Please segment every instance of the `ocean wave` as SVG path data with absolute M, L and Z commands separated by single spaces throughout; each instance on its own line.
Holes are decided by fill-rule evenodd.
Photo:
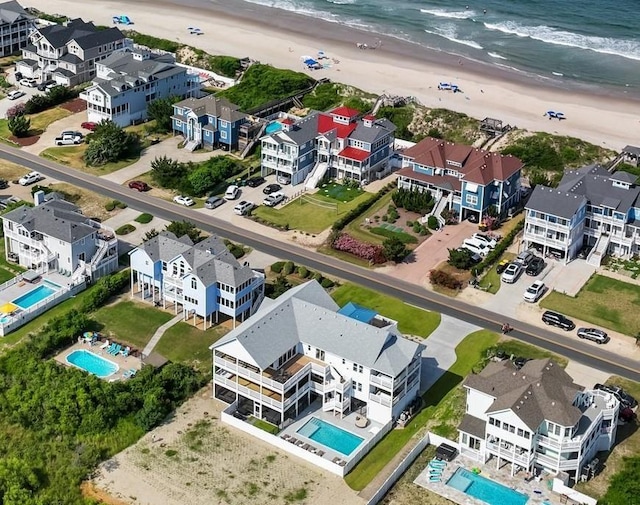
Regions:
M 304 16 L 317 18 L 330 23 L 337 23 L 366 31 L 376 32 L 380 31 L 378 28 L 357 18 L 349 18 L 323 10 L 319 10 L 311 8 L 307 8 L 297 4 L 292 1 L 268 0 L 244 0 L 250 3 L 276 8 Z M 328 0 L 332 3 L 341 4 L 354 3 L 358 0 L 339 0 L 332 2 Z
M 513 35 L 524 38 L 529 38 L 546 43 L 587 50 L 599 53 L 614 55 L 640 61 L 640 41 L 583 35 L 577 33 L 558 30 L 544 25 L 538 26 L 526 26 L 510 21 L 498 23 L 483 23 L 487 29 Z
M 472 18 L 475 14 L 475 12 L 471 10 L 457 11 L 450 11 L 439 9 L 420 9 L 420 12 L 434 16 L 452 19 L 467 19 Z
M 486 54 L 491 57 L 497 59 L 503 60 L 507 60 L 507 58 L 497 53 L 493 52 L 489 52 Z
M 452 42 L 460 44 L 477 49 L 482 50 L 483 48 L 480 44 L 475 41 L 471 40 L 459 39 L 455 27 L 451 25 L 446 25 L 435 28 L 434 30 L 423 30 L 427 33 L 442 37 Z
M 326 0 L 327 2 L 332 3 L 338 5 L 349 5 L 356 4 L 357 0 Z

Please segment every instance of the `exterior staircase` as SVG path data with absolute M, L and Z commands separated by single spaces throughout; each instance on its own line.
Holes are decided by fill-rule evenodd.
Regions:
M 186 142 L 184 147 L 187 151 L 192 152 L 196 150 L 200 145 L 200 144 L 201 143 L 196 140 L 193 140 Z
M 305 184 L 305 189 L 310 190 L 315 189 L 320 180 L 324 177 L 330 165 L 326 162 L 317 162 L 313 169 L 307 177 Z
M 105 241 L 101 241 L 100 245 L 98 249 L 91 260 L 89 265 L 92 269 L 97 266 L 97 265 L 104 257 L 109 247 L 109 242 Z
M 601 266 L 602 260 L 607 253 L 610 241 L 610 236 L 607 234 L 601 234 L 598 238 L 596 243 L 592 250 L 589 254 L 587 258 L 587 264 L 588 264 L 597 268 Z
M 241 159 L 244 159 L 263 135 L 266 129 L 268 123 L 264 122 L 256 136 L 250 141 L 247 144 L 241 153 L 240 156 Z
M 452 197 L 452 194 L 450 194 L 445 198 L 443 198 L 442 193 L 438 192 L 436 195 L 437 202 L 432 211 L 421 218 L 421 223 L 426 224 L 430 216 L 435 216 L 438 222 L 440 228 L 444 227 L 446 223 L 444 219 L 441 214 L 447 207 Z

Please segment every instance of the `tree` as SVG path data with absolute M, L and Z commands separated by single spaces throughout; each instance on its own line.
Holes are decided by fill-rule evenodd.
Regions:
M 219 156 L 212 158 L 198 166 L 188 170 L 188 180 L 197 196 L 202 195 L 213 189 L 235 173 L 237 165 L 237 163 L 225 156 Z
M 111 120 L 105 120 L 98 124 L 93 134 L 88 137 L 88 145 L 84 155 L 85 162 L 91 166 L 101 166 L 107 163 L 119 161 L 129 155 L 138 142 L 137 136 L 126 131 Z
M 383 245 L 383 253 L 386 259 L 398 263 L 402 261 L 406 257 L 409 252 L 404 243 L 397 237 L 391 237 L 384 240 Z
M 180 163 L 164 155 L 161 157 L 156 157 L 151 163 L 151 174 L 155 182 L 162 187 L 167 188 L 174 188 L 178 186 L 180 181 L 185 175 L 185 171 Z
M 274 299 L 278 297 L 290 289 L 292 286 L 284 275 L 278 275 L 278 276 L 273 284 L 267 284 L 265 287 L 266 293 L 268 297 Z
M 23 103 L 19 103 L 7 109 L 6 115 L 7 119 L 10 119 L 16 116 L 23 115 L 26 113 L 25 110 L 25 104 Z
M 199 229 L 193 223 L 186 221 L 174 221 L 166 226 L 166 230 L 174 234 L 177 238 L 187 235 L 192 241 L 192 242 L 196 243 L 202 240 L 201 233 Z
M 144 242 L 150 240 L 159 234 L 159 232 L 154 228 L 152 228 L 152 229 L 146 232 L 143 239 Z
M 150 120 L 155 120 L 155 126 L 154 130 L 158 132 L 167 132 L 171 131 L 172 125 L 171 117 L 173 113 L 173 104 L 180 100 L 180 97 L 173 96 L 154 100 L 149 103 L 147 107 L 147 115 Z
M 458 249 L 449 249 L 449 256 L 448 263 L 456 268 L 463 270 L 469 269 L 473 266 L 474 262 L 472 258 L 472 254 L 469 250 L 462 248 Z
M 8 124 L 8 128 L 15 137 L 20 138 L 27 137 L 30 129 L 31 124 L 29 118 L 23 114 L 19 114 L 9 119 Z

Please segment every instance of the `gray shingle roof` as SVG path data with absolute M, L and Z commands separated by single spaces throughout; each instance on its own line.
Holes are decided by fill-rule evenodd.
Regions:
M 462 419 L 460 424 L 457 429 L 462 432 L 467 433 L 478 438 L 483 439 L 485 438 L 486 422 L 483 420 L 468 414 L 466 414 Z
M 186 108 L 191 110 L 199 117 L 205 115 L 209 115 L 231 122 L 237 122 L 247 117 L 247 115 L 239 111 L 239 107 L 224 98 L 217 97 L 213 94 L 202 98 L 188 98 L 174 104 L 174 108 Z
M 385 118 L 374 121 L 371 127 L 364 126 L 363 122 L 359 120 L 357 127 L 348 138 L 371 144 L 395 131 L 396 126 Z
M 71 20 L 65 25 L 56 24 L 44 27 L 38 30 L 41 35 L 55 48 L 61 48 L 67 45 L 70 41 L 75 40 L 80 47 L 84 50 L 125 39 L 125 37 L 118 28 L 112 27 L 103 30 L 99 30 L 92 22 L 85 22 L 78 18 Z
M 622 149 L 622 153 L 624 153 L 631 154 L 636 156 L 640 156 L 640 147 L 633 146 L 629 145 L 627 145 Z
M 78 207 L 68 202 L 63 202 L 59 200 L 51 200 L 36 207 L 22 206 L 2 216 L 2 218 L 21 225 L 30 232 L 35 231 L 69 243 L 75 242 L 98 231 L 90 224 L 90 220 L 85 216 L 81 214 Z
M 545 419 L 568 428 L 574 426 L 583 414 L 573 403 L 575 397 L 583 388 L 575 384 L 570 376 L 558 365 L 550 359 L 538 359 L 527 362 L 519 371 L 514 369 L 510 361 L 490 362 L 481 373 L 469 376 L 464 383 L 465 387 L 471 388 L 496 398 L 487 410 L 487 414 L 508 410 L 512 411 L 534 432 Z
M 577 195 L 540 185 L 537 185 L 534 190 L 526 205 L 526 209 L 534 210 L 555 216 L 567 219 L 571 219 L 582 205 L 586 204 L 586 198 L 581 195 Z
M 635 183 L 638 177 L 635 175 L 631 173 L 623 171 L 618 171 L 613 174 L 609 177 L 613 180 L 614 180 L 631 184 Z
M 416 354 L 422 350 L 423 346 L 403 338 L 394 327 L 378 328 L 337 313 L 339 307 L 316 281 L 311 281 L 286 292 L 267 308 L 262 308 L 240 326 L 226 335 L 211 347 L 213 349 L 232 341 L 239 342 L 251 356 L 261 369 L 266 369 L 288 350 L 302 342 L 394 377 L 407 367 Z
M 8 1 L 6 2 L 0 3 L 0 24 L 9 24 L 17 22 L 15 21 L 34 19 L 34 17 L 26 12 L 20 4 L 16 1 Z
M 320 114 L 319 112 L 313 112 L 304 118 L 291 125 L 288 131 L 281 130 L 272 134 L 266 136 L 271 138 L 278 143 L 286 143 L 300 146 L 315 138 L 318 134 L 318 118 Z

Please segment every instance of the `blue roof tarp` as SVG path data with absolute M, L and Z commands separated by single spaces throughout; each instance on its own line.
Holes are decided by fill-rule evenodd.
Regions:
M 369 323 L 377 314 L 377 312 L 367 308 L 358 305 L 352 302 L 349 302 L 337 312 L 340 314 L 351 318 L 364 323 Z

